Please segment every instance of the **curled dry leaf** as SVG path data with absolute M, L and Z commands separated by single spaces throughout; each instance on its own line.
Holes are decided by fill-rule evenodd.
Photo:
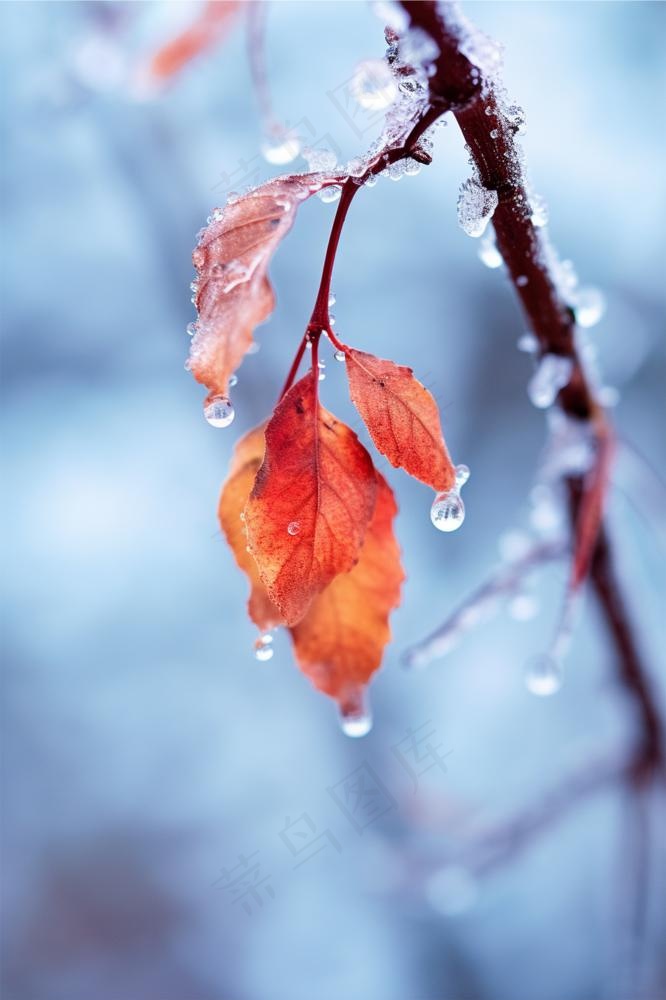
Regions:
M 263 460 L 265 444 L 264 439 L 265 423 L 246 434 L 236 445 L 228 476 L 221 493 L 218 510 L 220 525 L 239 567 L 248 577 L 251 589 L 248 605 L 249 616 L 262 632 L 269 630 L 283 623 L 282 616 L 269 597 L 261 581 L 257 565 L 253 557 L 247 550 L 247 539 L 243 513 L 258 470 Z
M 378 490 L 375 509 L 366 533 L 358 562 L 351 571 L 337 576 L 313 602 L 302 620 L 291 628 L 295 654 L 300 667 L 318 689 L 344 703 L 348 696 L 367 684 L 371 676 L 381 663 L 384 649 L 390 639 L 389 614 L 398 606 L 404 573 L 401 566 L 399 548 L 393 532 L 393 522 L 397 509 L 392 491 L 381 475 L 377 473 Z
M 160 48 L 153 56 L 148 67 L 148 74 L 154 80 L 165 82 L 180 72 L 187 63 L 204 51 L 219 43 L 230 27 L 241 6 L 240 0 L 210 0 L 203 4 L 200 12 L 197 17 L 183 32 Z
M 371 457 L 353 432 L 318 403 L 316 376 L 310 371 L 281 400 L 267 426 L 265 456 L 245 510 L 248 541 L 269 595 L 282 613 L 287 624 L 292 625 L 301 619 L 314 598 L 339 574 L 349 571 L 356 563 L 375 504 L 377 483 Z
M 384 454 L 394 466 L 401 468 L 439 492 L 451 489 L 455 482 L 455 471 L 443 438 L 437 405 L 431 393 L 414 377 L 412 369 L 358 350 L 348 349 L 346 353 L 346 365 L 352 401 L 360 413 L 378 450 Z
M 223 211 L 203 230 L 192 258 L 198 276 L 195 302 L 199 315 L 191 346 L 189 366 L 196 379 L 207 387 L 212 395 L 227 395 L 229 380 L 250 347 L 254 329 L 269 316 L 274 307 L 274 295 L 266 273 L 272 255 L 293 224 L 297 207 L 302 201 L 321 188 L 324 182 L 321 175 L 291 175 L 272 180 L 227 204 Z

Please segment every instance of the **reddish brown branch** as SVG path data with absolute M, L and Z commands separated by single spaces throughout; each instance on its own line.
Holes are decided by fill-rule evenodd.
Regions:
M 559 393 L 558 404 L 566 416 L 592 424 L 598 444 L 613 437 L 609 423 L 595 396 L 577 351 L 574 314 L 560 294 L 550 271 L 542 236 L 532 221 L 529 200 L 516 141 L 516 126 L 501 109 L 494 82 L 461 51 L 463 32 L 451 4 L 438 4 L 430 0 L 403 0 L 402 5 L 410 17 L 411 25 L 427 33 L 439 48 L 435 73 L 430 79 L 431 102 L 440 106 L 450 104 L 469 148 L 482 185 L 498 193 L 498 203 L 492 219 L 499 250 L 503 257 L 516 292 L 543 354 L 547 353 L 570 357 L 574 368 L 569 382 Z M 636 779 L 663 766 L 662 726 L 613 570 L 612 552 L 602 521 L 603 495 L 593 498 L 598 508 L 592 539 L 588 538 L 590 575 L 620 660 L 620 677 L 640 713 L 643 749 L 639 771 L 632 772 Z M 578 532 L 577 518 L 587 510 L 583 498 L 587 486 L 581 477 L 571 481 L 574 533 Z

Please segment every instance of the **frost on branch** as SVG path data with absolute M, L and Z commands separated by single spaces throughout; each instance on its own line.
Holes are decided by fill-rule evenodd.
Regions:
M 273 253 L 293 224 L 298 205 L 322 187 L 324 182 L 321 176 L 296 175 L 276 178 L 229 202 L 223 210 L 216 210 L 209 225 L 203 230 L 192 256 L 197 275 L 194 300 L 198 311 L 190 352 L 189 367 L 196 379 L 209 389 L 210 397 L 227 397 L 230 379 L 251 346 L 254 329 L 269 317 L 274 307 L 274 294 L 267 276 L 267 269 Z
M 353 704 L 355 693 L 364 687 L 380 665 L 384 649 L 390 639 L 389 614 L 399 605 L 401 585 L 405 577 L 401 566 L 399 548 L 393 532 L 393 522 L 397 509 L 392 491 L 381 475 L 377 472 L 377 494 L 375 510 L 367 530 L 358 562 L 350 572 L 341 574 L 314 600 L 304 618 L 291 629 L 296 658 L 301 668 L 318 689 L 338 700 L 344 712 L 347 703 Z
M 455 472 L 442 435 L 437 404 L 429 391 L 415 378 L 411 369 L 361 351 L 350 349 L 346 353 L 346 364 L 352 400 L 362 416 L 375 445 L 389 460 L 393 466 L 402 468 L 437 491 L 449 491 L 455 483 Z
M 311 371 L 281 399 L 266 429 L 266 452 L 245 511 L 248 543 L 259 568 L 259 574 L 271 598 L 280 610 L 287 624 L 294 625 L 302 618 L 313 600 L 338 574 L 348 572 L 357 562 L 366 531 L 375 507 L 377 488 L 375 472 L 371 458 L 354 433 L 318 403 L 315 374 Z

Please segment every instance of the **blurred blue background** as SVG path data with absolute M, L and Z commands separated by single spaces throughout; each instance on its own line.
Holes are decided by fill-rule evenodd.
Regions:
M 333 706 L 297 672 L 283 636 L 270 663 L 255 662 L 243 581 L 218 531 L 215 503 L 235 438 L 271 409 L 311 309 L 334 207 L 311 199 L 273 263 L 278 308 L 240 372 L 232 430 L 215 432 L 201 419 L 202 390 L 185 371 L 192 246 L 209 212 L 256 158 L 262 137 L 241 24 L 153 100 L 137 100 L 127 83 L 129 72 L 194 14 L 194 4 L 4 3 L 0 8 L 3 57 L 3 453 L 6 483 L 4 526 L 4 998 L 12 1000 L 561 1000 L 664 996 L 664 854 L 650 859 L 651 899 L 639 976 L 627 976 L 626 884 L 631 882 L 631 801 L 617 786 L 582 800 L 485 877 L 476 877 L 468 829 L 527 807 L 568 773 L 627 748 L 635 717 L 615 679 L 617 667 L 592 598 L 586 598 L 559 695 L 537 700 L 523 686 L 524 662 L 549 642 L 561 597 L 566 567 L 545 567 L 532 584 L 541 612 L 527 623 L 514 620 L 504 607 L 426 671 L 401 670 L 400 652 L 435 627 L 489 572 L 529 519 L 529 494 L 546 436 L 545 420 L 526 399 L 531 360 L 514 349 L 524 325 L 502 271 L 484 268 L 456 221 L 456 190 L 470 172 L 455 123 L 438 132 L 434 164 L 417 176 L 361 192 L 352 208 L 335 271 L 337 327 L 348 342 L 413 366 L 438 397 L 451 454 L 470 465 L 466 524 L 455 536 L 432 531 L 428 489 L 390 470 L 401 508 L 397 525 L 408 579 L 385 664 L 372 686 L 375 727 L 364 740 L 348 740 L 338 729 Z M 499 3 L 466 3 L 465 12 L 506 46 L 506 82 L 528 117 L 524 145 L 534 186 L 550 202 L 552 239 L 585 283 L 604 289 L 608 313 L 592 332 L 606 382 L 621 390 L 615 423 L 657 471 L 664 472 L 664 5 L 659 3 Z M 335 101 L 360 60 L 383 55 L 382 23 L 367 4 L 280 2 L 267 9 L 268 70 L 277 113 L 291 124 L 306 122 L 345 158 L 363 151 L 379 128 L 344 117 Z M 617 465 L 610 517 L 622 579 L 660 704 L 664 706 L 663 552 L 654 474 L 626 454 Z M 401 755 L 408 726 L 424 735 L 446 761 L 415 777 Z M 323 398 L 336 413 L 353 423 L 341 369 L 330 363 Z M 653 845 L 663 842 L 663 798 L 648 815 Z

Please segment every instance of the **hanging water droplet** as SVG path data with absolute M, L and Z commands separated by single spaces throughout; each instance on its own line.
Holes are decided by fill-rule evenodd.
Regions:
M 498 204 L 498 196 L 496 191 L 487 189 L 475 178 L 470 178 L 463 183 L 460 189 L 457 205 L 457 212 L 459 225 L 467 235 L 477 238 L 482 236 Z
M 238 382 L 238 378 L 236 374 L 232 374 L 229 379 L 229 387 L 232 388 L 236 386 Z
M 526 687 L 532 694 L 543 697 L 552 695 L 560 690 L 562 683 L 562 666 L 555 658 L 548 654 L 542 654 L 535 657 L 528 663 L 525 678 Z
M 542 409 L 550 407 L 555 401 L 560 390 L 569 382 L 573 369 L 573 362 L 571 358 L 548 353 L 542 356 L 538 363 L 534 373 L 528 384 L 528 396 L 533 405 Z
M 498 268 L 503 264 L 503 259 L 496 245 L 494 236 L 490 233 L 482 237 L 478 252 L 478 255 L 483 264 L 489 268 L 494 269 Z
M 333 307 L 335 305 L 336 301 L 336 297 L 335 293 L 331 290 L 329 293 L 328 301 L 328 305 L 329 309 Z
M 299 521 L 293 521 L 288 524 L 287 529 L 288 534 L 292 536 L 297 535 L 300 531 L 301 526 Z
M 439 530 L 445 532 L 451 532 L 460 528 L 465 518 L 465 508 L 460 493 L 460 488 L 465 480 L 459 483 L 456 479 L 456 485 L 450 490 L 437 494 L 431 508 L 430 514 L 433 525 Z
M 367 703 L 364 687 L 351 688 L 340 701 L 340 725 L 344 734 L 353 738 L 358 738 L 367 735 L 372 728 L 372 715 Z
M 204 404 L 204 414 L 205 418 L 210 425 L 216 428 L 224 428 L 229 426 L 233 422 L 235 415 L 234 407 L 231 402 L 227 397 L 220 395 L 209 397 Z
M 384 60 L 379 59 L 361 61 L 356 67 L 350 85 L 351 94 L 362 108 L 375 111 L 383 110 L 393 103 L 397 95 L 397 87 L 392 72 Z
M 195 295 L 198 290 L 199 285 L 197 280 L 193 280 L 190 284 L 190 291 Z
M 260 636 L 254 643 L 255 658 L 261 662 L 265 662 L 271 659 L 274 654 L 273 643 L 273 639 L 271 635 L 267 633 Z
M 334 354 L 334 359 L 338 362 L 344 362 L 346 357 L 344 351 L 338 350 L 336 350 Z
M 191 322 L 187 324 L 186 330 L 187 334 L 191 337 L 193 337 L 197 331 L 198 327 L 196 322 Z
M 317 194 L 320 200 L 324 203 L 332 203 L 338 200 L 340 197 L 342 189 L 340 185 L 331 185 L 321 189 Z
M 266 139 L 261 146 L 261 151 L 265 160 L 270 164 L 278 166 L 288 164 L 298 157 L 301 151 L 301 143 L 299 137 L 291 133 L 286 133 L 282 134 L 278 134 Z
M 252 341 L 246 352 L 248 355 L 252 355 L 257 354 L 260 350 L 260 344 L 256 341 Z
M 318 377 L 319 381 L 323 381 L 326 377 L 325 371 L 326 363 L 322 360 L 318 360 Z
M 329 317 L 329 323 L 332 328 L 336 325 L 336 318 L 334 314 L 330 312 Z
M 604 296 L 599 289 L 591 287 L 580 288 L 576 293 L 573 304 L 576 318 L 576 322 L 580 327 L 587 328 L 593 327 L 600 321 L 604 314 L 606 305 Z

